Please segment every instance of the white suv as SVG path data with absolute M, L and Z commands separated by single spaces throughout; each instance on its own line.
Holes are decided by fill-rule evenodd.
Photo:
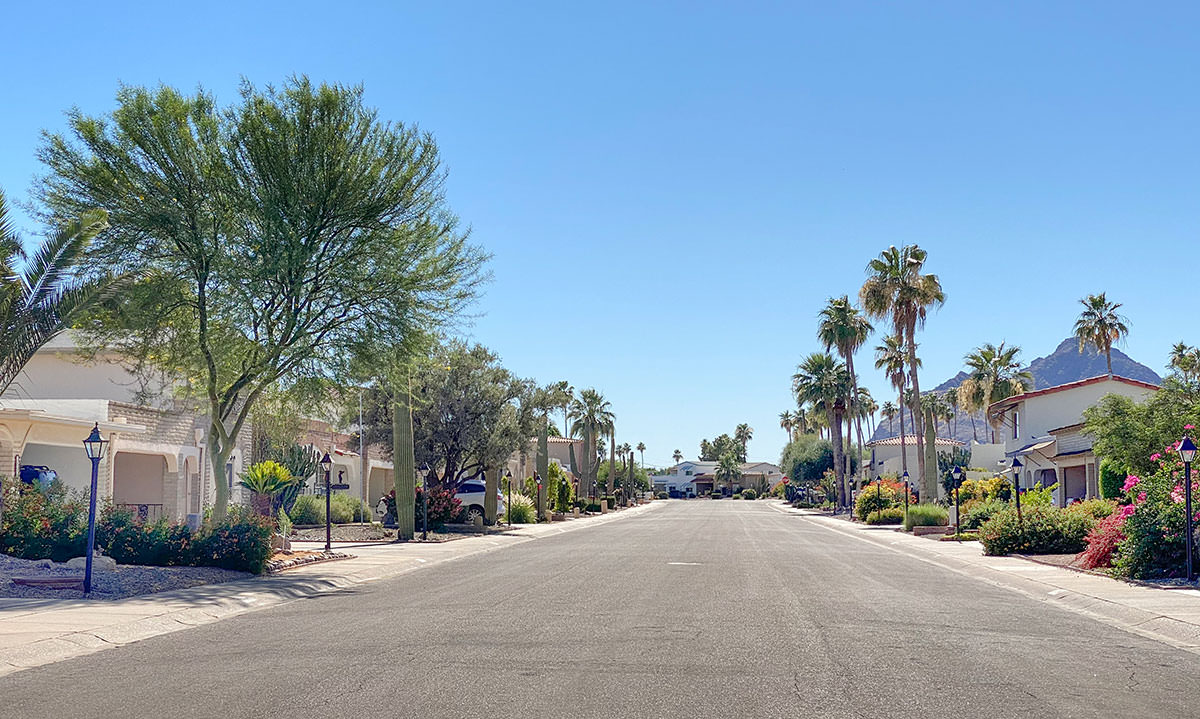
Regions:
M 460 484 L 456 496 L 462 506 L 464 519 L 468 523 L 473 523 L 476 516 L 484 518 L 484 503 L 486 496 L 486 484 L 480 480 L 468 480 Z M 503 495 L 497 490 L 497 515 L 502 516 L 505 510 Z

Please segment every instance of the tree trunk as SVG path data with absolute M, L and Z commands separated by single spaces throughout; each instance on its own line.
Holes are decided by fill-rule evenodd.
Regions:
M 899 396 L 900 406 L 899 416 L 900 424 L 900 442 L 902 473 L 908 473 L 906 450 L 906 445 L 904 411 L 904 391 L 901 387 Z
M 922 457 L 927 471 L 925 475 L 924 485 L 928 493 L 929 501 L 935 501 L 938 496 L 937 489 L 938 485 L 935 434 L 934 412 L 930 411 L 925 423 L 925 431 L 923 452 Z
M 232 454 L 234 439 L 227 443 L 222 441 L 214 429 L 220 420 L 214 418 L 208 435 L 210 464 L 213 470 L 215 486 L 214 504 L 212 515 L 212 520 L 217 523 L 225 518 L 230 497 L 226 467 Z
M 411 404 L 411 378 L 406 376 L 404 386 L 396 388 L 393 398 L 392 416 L 393 432 L 393 474 L 396 505 L 397 541 L 412 540 L 415 535 L 415 476 L 416 472 L 413 442 Z
M 832 440 L 834 459 L 835 478 L 837 489 L 839 507 L 846 507 L 848 502 L 845 480 L 844 466 L 842 462 L 842 446 L 840 418 L 832 409 L 828 414 Z
M 849 411 L 857 434 L 858 444 L 857 450 L 858 464 L 858 473 L 860 481 L 864 470 L 862 459 L 862 433 L 860 412 L 857 411 L 857 407 L 858 395 L 857 391 L 858 387 L 853 360 L 853 353 L 848 353 L 846 357 L 847 367 L 850 376 L 851 384 Z
M 924 442 L 925 436 L 924 418 L 920 406 L 921 395 L 919 385 L 915 337 L 915 320 L 907 328 L 908 339 L 907 352 L 909 360 L 910 380 L 912 389 L 911 406 L 914 432 L 918 439 L 918 472 L 923 484 L 933 483 L 933 474 L 927 466 Z
M 548 453 L 548 430 L 549 416 L 539 432 L 536 465 L 536 470 L 539 477 L 536 502 L 537 521 L 542 521 L 545 516 L 545 493 L 544 488 L 548 480 L 548 468 L 549 464 Z

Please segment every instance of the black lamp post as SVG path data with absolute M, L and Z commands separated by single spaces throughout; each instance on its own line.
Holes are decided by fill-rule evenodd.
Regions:
M 85 452 L 92 464 L 88 524 L 88 536 L 86 552 L 84 583 L 84 594 L 89 594 L 91 590 L 91 583 L 95 537 L 95 525 L 98 483 L 98 467 L 109 441 L 101 438 L 97 422 L 87 439 L 83 441 Z
M 902 475 L 902 479 L 907 489 L 911 487 L 910 480 L 910 476 L 907 470 L 905 470 Z M 907 492 L 906 495 L 907 497 Z
M 542 479 L 539 473 L 535 472 L 534 478 L 536 485 L 536 518 L 538 522 L 543 521 L 542 508 Z
M 506 469 L 504 477 L 508 480 L 507 485 L 507 499 L 505 511 L 508 518 L 507 524 L 510 528 L 512 523 L 511 518 L 512 477 L 511 470 Z
M 1023 465 L 1018 457 L 1014 457 L 1011 464 L 1011 469 L 1013 473 L 1014 483 L 1014 494 L 1019 527 L 1022 521 L 1020 498 L 1021 489 L 1020 484 L 1020 472 Z
M 955 536 L 961 541 L 961 513 L 959 498 L 959 487 L 961 483 L 963 472 L 962 468 L 957 465 L 953 467 L 951 474 L 954 482 L 955 514 Z
M 1189 436 L 1185 435 L 1180 442 L 1178 450 L 1180 456 L 1184 463 L 1185 473 L 1184 481 L 1185 487 L 1185 535 L 1186 557 L 1186 574 L 1188 583 L 1195 581 L 1194 561 L 1193 557 L 1194 553 L 1193 521 L 1192 506 L 1192 489 L 1190 476 L 1191 464 L 1195 457 L 1197 450 L 1197 446 Z
M 422 514 L 423 518 L 422 531 L 422 541 L 427 541 L 428 525 L 428 502 L 429 488 L 427 485 L 427 478 L 430 471 L 430 467 L 427 463 L 423 463 L 419 469 L 422 477 Z
M 325 453 L 323 457 L 320 461 L 320 465 L 324 473 L 324 480 L 326 500 L 326 535 L 325 552 L 331 552 L 331 475 L 332 460 L 329 454 Z

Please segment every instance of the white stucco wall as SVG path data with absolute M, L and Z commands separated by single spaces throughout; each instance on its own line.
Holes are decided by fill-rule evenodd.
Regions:
M 1028 444 L 1035 438 L 1047 435 L 1050 430 L 1082 422 L 1083 411 L 1097 404 L 1105 395 L 1116 394 L 1131 397 L 1138 401 L 1142 401 L 1151 394 L 1153 390 L 1106 378 L 1101 381 L 1044 395 L 1027 398 L 1016 405 L 1020 415 L 1018 437 L 1013 438 L 1012 409 L 1006 411 L 1003 431 L 1005 451 L 1010 452 Z

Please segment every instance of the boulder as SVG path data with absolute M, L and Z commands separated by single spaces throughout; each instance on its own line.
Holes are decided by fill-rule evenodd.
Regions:
M 272 549 L 277 551 L 284 550 L 290 550 L 290 540 L 281 533 L 276 533 L 272 535 L 271 543 Z
M 92 572 L 99 571 L 116 571 L 117 567 L 115 560 L 113 558 L 97 554 L 93 554 Z M 66 567 L 70 569 L 85 570 L 86 566 L 86 557 L 77 557 L 71 559 L 66 562 Z

